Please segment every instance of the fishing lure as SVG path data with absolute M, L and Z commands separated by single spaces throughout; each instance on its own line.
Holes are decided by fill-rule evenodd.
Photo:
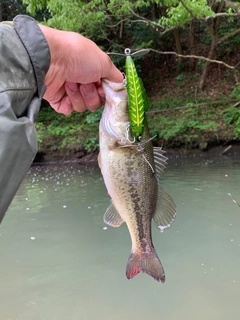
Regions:
M 125 49 L 126 61 L 126 86 L 128 94 L 128 103 L 130 122 L 131 131 L 132 135 L 136 142 L 140 142 L 144 128 L 145 111 L 146 111 L 148 105 L 148 101 L 145 89 L 143 85 L 142 81 L 138 76 L 136 68 L 133 60 L 131 56 L 141 55 L 147 53 L 146 50 L 142 50 L 138 51 L 131 55 L 131 49 Z
M 128 94 L 128 104 L 130 123 L 131 134 L 134 140 L 137 144 L 141 139 L 143 133 L 145 120 L 145 112 L 149 104 L 145 89 L 142 82 L 141 78 L 138 77 L 137 71 L 132 57 L 136 56 L 140 56 L 144 55 L 150 51 L 148 49 L 144 49 L 131 53 L 131 50 L 127 47 L 124 52 L 126 57 L 126 61 L 125 66 L 126 69 L 125 74 L 125 81 L 126 87 Z M 119 54 L 115 54 L 123 56 L 123 54 Z

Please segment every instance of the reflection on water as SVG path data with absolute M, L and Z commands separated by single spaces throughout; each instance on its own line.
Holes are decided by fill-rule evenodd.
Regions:
M 104 319 L 108 320 L 157 319 L 203 320 L 239 319 L 240 306 L 238 301 L 240 280 L 240 209 L 228 193 L 240 202 L 239 160 L 223 158 L 219 159 L 171 159 L 162 181 L 164 187 L 172 196 L 177 204 L 178 216 L 172 227 L 162 234 L 153 226 L 153 241 L 166 271 L 166 283 L 162 284 L 141 273 L 129 282 L 125 277 L 125 269 L 130 250 L 130 237 L 125 225 L 119 228 L 105 227 L 102 218 L 109 201 L 100 172 L 97 168 L 86 168 L 76 165 L 32 167 L 26 177 L 7 213 L 0 228 L 0 271 L 1 275 L 0 298 L 0 320 L 87 320 Z

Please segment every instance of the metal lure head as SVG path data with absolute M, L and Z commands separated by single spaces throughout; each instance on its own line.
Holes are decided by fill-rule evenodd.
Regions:
M 143 49 L 136 51 L 132 53 L 130 48 L 126 48 L 124 51 L 124 54 L 111 52 L 107 52 L 108 55 L 113 55 L 124 56 L 122 57 L 127 56 L 134 56 L 132 57 L 142 56 L 150 52 L 150 50 L 148 49 Z

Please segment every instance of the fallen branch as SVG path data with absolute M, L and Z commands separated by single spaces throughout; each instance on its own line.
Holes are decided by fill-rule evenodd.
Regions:
M 229 103 L 238 101 L 238 103 L 233 106 L 237 106 L 239 104 L 239 100 L 237 99 L 232 99 L 230 100 L 220 100 L 207 102 L 203 103 L 199 103 L 191 105 L 184 106 L 172 108 L 168 108 L 157 110 L 152 110 L 145 112 L 148 114 L 154 114 L 169 111 L 175 110 L 179 110 L 183 109 L 192 108 L 196 107 L 209 105 L 222 103 L 226 104 L 225 103 L 231 104 Z
M 240 16 L 240 12 L 238 13 L 217 13 L 213 16 L 208 16 L 204 18 L 199 18 L 197 19 L 203 20 L 207 20 L 212 19 L 218 17 L 236 17 Z
M 175 52 L 169 51 L 160 51 L 153 49 L 149 48 L 150 51 L 161 54 L 168 55 L 174 55 L 178 57 L 187 58 L 202 60 L 204 60 L 213 63 L 221 64 L 230 69 L 235 70 L 236 70 L 236 67 L 234 66 L 232 66 L 222 61 L 217 60 L 213 59 L 210 59 L 203 56 L 189 55 L 185 55 L 179 54 Z

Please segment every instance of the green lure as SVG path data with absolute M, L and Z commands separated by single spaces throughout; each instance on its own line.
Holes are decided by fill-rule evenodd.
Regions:
M 141 50 L 131 54 L 131 49 L 125 49 L 126 61 L 126 87 L 128 94 L 128 104 L 130 121 L 131 133 L 135 141 L 139 142 L 143 133 L 144 127 L 145 112 L 149 104 L 145 89 L 143 85 L 142 81 L 138 76 L 135 65 L 131 56 L 137 56 L 145 54 L 150 50 Z

